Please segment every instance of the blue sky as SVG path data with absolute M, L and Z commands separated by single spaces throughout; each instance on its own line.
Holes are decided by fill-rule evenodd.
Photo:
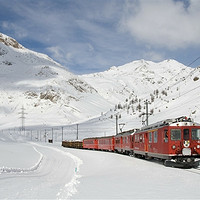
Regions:
M 119 66 L 135 60 L 142 59 L 158 62 L 167 59 L 174 59 L 188 66 L 193 61 L 200 56 L 200 0 L 5 0 L 0 0 L 0 32 L 1 32 L 14 38 L 24 46 L 32 50 L 46 54 L 63 65 L 70 71 L 76 74 L 81 74 L 98 72 L 106 70 L 113 66 Z M 195 67 L 200 66 L 200 58 L 190 66 Z

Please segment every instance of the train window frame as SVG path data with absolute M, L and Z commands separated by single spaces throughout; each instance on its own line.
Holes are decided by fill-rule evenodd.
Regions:
M 190 138 L 190 133 L 189 129 L 183 129 L 183 139 L 185 140 L 189 140 Z
M 157 143 L 158 141 L 158 132 L 156 131 L 153 132 L 154 138 L 154 143 Z
M 140 143 L 143 143 L 143 134 L 141 134 L 140 133 L 139 138 Z
M 135 137 L 135 143 L 139 143 L 139 134 L 136 134 Z
M 167 143 L 168 141 L 168 129 L 165 129 L 164 132 L 164 142 Z
M 152 143 L 152 132 L 149 132 L 148 136 L 149 138 L 149 143 Z
M 170 134 L 171 132 L 170 137 L 170 139 L 173 141 L 177 141 L 181 140 L 181 129 L 171 129 Z M 176 132 L 175 133 L 175 131 L 176 131 Z M 177 135 L 177 133 L 178 133 L 178 134 Z
M 116 138 L 115 140 L 115 144 L 120 144 L 120 138 Z
M 199 128 L 196 128 L 191 130 L 192 140 L 200 140 L 200 129 Z M 198 137 L 197 137 L 197 134 L 194 136 L 194 131 L 198 131 Z M 196 133 L 197 133 L 197 132 Z

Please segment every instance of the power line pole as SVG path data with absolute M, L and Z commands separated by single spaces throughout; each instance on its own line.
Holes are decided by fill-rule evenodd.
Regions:
M 116 115 L 115 113 L 116 121 L 116 126 L 115 124 L 116 128 L 116 136 L 118 133 L 118 128 L 119 124 L 118 121 L 121 117 L 121 114 L 117 113 Z
M 78 128 L 79 124 L 77 124 L 77 131 L 76 140 L 78 140 Z
M 47 133 L 45 128 L 44 138 L 45 136 L 45 142 L 46 144 Z
M 53 136 L 54 132 L 53 131 L 53 127 L 52 130 L 52 144 L 53 142 Z
M 118 133 L 118 115 L 116 115 L 116 136 Z
M 146 126 L 148 126 L 148 118 L 150 114 L 149 115 L 148 108 L 148 104 L 149 104 L 148 100 L 145 101 L 146 113 Z
M 25 114 L 28 114 L 24 112 L 26 111 L 25 110 L 24 106 L 22 106 L 21 110 L 22 111 L 18 113 L 21 114 L 21 118 L 20 116 L 21 120 L 21 131 L 25 131 Z
M 62 128 L 62 142 L 63 140 L 63 126 Z

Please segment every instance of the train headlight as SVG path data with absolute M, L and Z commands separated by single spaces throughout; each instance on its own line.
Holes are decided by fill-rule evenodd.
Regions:
M 173 144 L 172 149 L 176 149 L 176 146 L 174 145 Z
M 200 147 L 200 145 L 197 145 L 198 150 Z

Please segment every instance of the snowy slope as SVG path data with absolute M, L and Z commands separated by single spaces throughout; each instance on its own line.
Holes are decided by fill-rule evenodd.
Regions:
M 163 86 L 168 87 L 168 85 L 171 85 L 182 79 L 185 76 L 192 71 L 192 68 L 187 67 L 180 63 L 174 60 L 166 60 L 160 63 L 156 63 L 149 61 L 142 60 L 138 60 L 118 67 L 112 67 L 108 70 L 104 72 L 96 73 L 92 74 L 88 74 L 80 76 L 82 78 L 92 85 L 98 92 L 108 100 L 112 102 L 114 101 L 116 104 L 123 101 L 132 94 L 136 96 L 143 97 L 151 93 L 159 87 Z M 173 78 L 173 77 L 181 71 L 180 75 Z
M 184 115 L 194 118 L 196 122 L 200 122 L 200 103 L 199 105 L 200 95 L 199 91 L 200 85 L 200 69 L 187 67 L 180 63 L 174 60 L 168 60 L 158 63 L 142 60 L 134 61 L 123 66 L 113 67 L 106 71 L 98 73 L 77 76 L 69 72 L 64 68 L 46 55 L 34 52 L 27 49 L 8 36 L 0 34 L 0 105 L 1 128 L 12 128 L 21 126 L 21 119 L 24 118 L 26 126 L 41 125 L 46 127 L 55 126 L 60 126 L 79 123 L 80 138 L 87 136 L 98 136 L 114 134 L 116 131 L 116 115 L 118 118 L 118 123 L 123 125 L 123 130 L 136 128 L 140 128 L 145 119 L 145 114 L 146 110 L 144 101 L 148 100 L 149 115 L 149 123 L 153 123 L 162 119 L 178 117 Z M 65 126 L 66 131 L 72 127 Z M 120 125 L 117 130 L 120 131 Z M 76 130 L 76 127 L 71 128 Z
M 103 98 L 101 97 L 93 87 L 77 76 L 69 72 L 63 67 L 54 61 L 46 55 L 34 52 L 27 49 L 8 36 L 0 34 L 0 103 L 1 101 L 0 111 L 1 122 L 6 127 L 20 126 L 20 117 L 26 118 L 26 124 L 68 124 L 80 120 L 89 118 L 102 112 L 110 108 L 110 104 Z M 25 111 L 21 111 L 23 107 Z M 22 112 L 26 113 L 22 116 Z
M 108 127 L 113 125 L 116 114 L 122 116 L 119 120 L 119 124 L 121 123 L 125 124 L 123 131 L 124 130 L 141 127 L 145 120 L 146 106 L 145 101 L 148 100 L 149 123 L 154 123 L 164 119 L 178 117 L 184 115 L 194 118 L 196 122 L 200 121 L 200 79 L 200 68 L 193 68 L 187 67 L 180 63 L 174 60 L 166 60 L 159 63 L 155 63 L 150 61 L 138 60 L 119 67 L 112 67 L 108 70 L 104 72 L 84 75 L 80 76 L 82 78 L 90 84 L 107 100 L 116 104 L 114 108 L 102 117 L 102 127 Z M 109 116 L 113 116 L 112 123 L 108 120 L 112 118 Z M 113 128 L 113 134 L 115 131 Z
M 145 160 L 115 153 L 87 150 L 70 149 L 61 147 L 60 144 L 28 143 L 22 137 L 20 142 L 15 140 L 18 136 L 16 132 L 15 134 L 9 136 L 1 133 L 0 148 L 1 156 L 4 155 L 0 162 L 0 189 L 1 199 L 199 199 L 200 173 L 199 169 L 181 169 L 165 167 L 161 162 L 150 160 Z
M 3 199 L 127 199 L 199 199 L 199 184 L 200 180 L 199 169 L 184 170 L 164 167 L 161 163 L 139 159 L 112 153 L 62 148 L 60 144 L 61 140 L 76 139 L 78 132 L 79 140 L 88 137 L 112 135 L 116 134 L 116 124 L 120 132 L 120 123 L 125 130 L 141 127 L 145 112 L 144 101 L 149 100 L 150 124 L 163 119 L 185 115 L 190 116 L 200 123 L 200 89 L 200 69 L 189 68 L 173 60 L 164 61 L 160 63 L 155 63 L 143 60 L 130 63 L 120 67 L 113 67 L 105 72 L 81 76 L 77 76 L 71 73 L 47 56 L 28 50 L 11 38 L 0 33 L 0 105 L 1 129 L 9 128 L 0 132 L 0 194 Z M 17 127 L 21 125 L 20 117 L 25 116 L 26 131 L 19 131 Z M 47 143 L 48 139 L 52 139 L 54 144 Z M 42 125 L 42 128 L 34 125 Z M 70 123 L 80 123 L 70 125 Z

